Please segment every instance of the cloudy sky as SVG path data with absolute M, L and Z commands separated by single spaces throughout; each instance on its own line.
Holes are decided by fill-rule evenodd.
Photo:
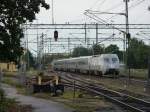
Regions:
M 89 18 L 84 15 L 85 10 L 89 9 L 91 10 L 103 12 L 121 13 L 124 12 L 125 6 L 125 2 L 124 4 L 123 0 L 54 0 L 54 15 L 55 23 L 64 23 L 68 22 L 73 23 L 82 23 L 89 22 Z M 147 10 L 149 5 L 150 5 L 150 0 L 130 0 L 129 5 L 129 19 L 130 23 L 150 23 L 149 19 L 150 17 L 150 12 Z M 50 23 L 52 22 L 51 19 L 52 18 L 51 13 L 51 9 L 47 11 L 46 12 L 43 8 L 40 13 L 37 16 L 38 20 L 39 18 L 40 23 Z M 118 15 L 108 20 L 112 20 L 116 22 L 117 23 L 124 22 L 124 17 Z M 108 15 L 104 14 L 106 15 L 99 15 L 99 17 L 100 17 L 107 20 L 109 18 L 114 15 Z M 47 3 L 51 5 L 51 0 L 46 0 Z
M 91 23 L 96 22 L 92 19 L 91 19 L 85 15 L 84 16 L 85 10 L 89 10 L 102 12 L 117 13 L 124 13 L 125 11 L 125 3 L 121 0 L 54 0 L 54 20 L 56 24 L 64 24 L 69 22 L 70 24 L 77 23 Z M 132 24 L 150 24 L 150 11 L 148 11 L 148 6 L 150 6 L 150 0 L 130 0 L 129 5 L 129 23 Z M 47 3 L 50 4 L 50 9 L 48 10 L 43 9 L 45 8 L 41 8 L 41 10 L 39 14 L 37 14 L 38 23 L 48 24 L 52 24 L 52 19 L 51 0 L 46 0 Z M 68 45 L 65 46 L 62 42 L 54 42 L 53 35 L 53 31 L 55 30 L 39 30 L 39 35 L 40 33 L 44 33 L 46 34 L 48 38 L 52 38 L 53 42 L 53 44 L 62 44 L 60 47 L 56 47 L 52 45 L 50 46 L 54 48 L 46 48 L 48 51 L 48 49 L 52 49 L 51 53 L 52 52 L 68 52 Z M 97 16 L 102 19 L 108 22 L 109 23 L 119 23 L 124 24 L 125 22 L 125 16 L 118 15 L 98 14 Z M 85 32 L 80 30 L 76 31 L 64 30 L 59 30 L 59 38 L 78 37 L 83 37 L 84 40 L 84 35 L 69 35 L 69 33 L 81 33 Z M 112 35 L 113 31 L 101 30 L 99 30 L 99 33 L 109 33 L 111 35 L 103 35 L 99 35 L 99 39 L 101 37 L 111 37 L 109 36 Z M 88 31 L 87 37 L 91 38 L 95 38 L 95 31 Z M 32 43 L 33 44 L 29 44 L 29 48 L 33 51 L 37 51 L 37 45 Z M 37 36 L 30 35 L 29 37 L 29 41 L 35 41 L 37 37 Z M 121 45 L 119 41 L 113 44 L 115 44 L 116 44 L 121 48 L 123 48 L 122 42 Z M 115 37 L 120 37 L 119 32 L 115 31 Z M 129 31 L 134 35 L 140 31 L 134 30 L 136 31 Z M 104 42 L 105 46 L 106 46 L 113 43 L 109 41 L 110 42 Z M 32 31 L 28 31 L 29 34 L 34 33 L 34 34 L 38 31 Z M 37 24 L 37 21 L 32 22 Z M 141 36 L 138 37 L 141 38 Z

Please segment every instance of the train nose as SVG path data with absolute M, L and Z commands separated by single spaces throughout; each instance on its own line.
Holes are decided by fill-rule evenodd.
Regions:
M 118 71 L 117 66 L 114 64 L 110 64 L 108 70 L 107 68 L 107 73 L 110 74 L 114 74 L 115 72 L 115 75 Z
M 110 64 L 109 69 L 115 69 L 117 67 L 113 64 Z
M 113 68 L 111 68 L 107 71 L 110 73 L 114 73 L 116 70 Z

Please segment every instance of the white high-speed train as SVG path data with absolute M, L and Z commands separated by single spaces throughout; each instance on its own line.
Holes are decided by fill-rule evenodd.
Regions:
M 96 74 L 97 75 L 110 74 L 114 74 L 118 75 L 119 73 L 119 59 L 117 55 L 115 54 L 100 54 L 102 55 L 89 56 L 85 56 L 81 57 L 73 58 L 58 60 L 53 61 L 52 65 L 54 70 L 70 71 L 73 72 L 90 73 Z

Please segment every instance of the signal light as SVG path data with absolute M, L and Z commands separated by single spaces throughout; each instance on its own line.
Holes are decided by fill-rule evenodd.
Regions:
M 131 34 L 129 33 L 126 34 L 127 39 L 130 39 L 131 38 Z
M 54 38 L 56 42 L 58 38 L 58 31 L 56 29 L 54 32 Z

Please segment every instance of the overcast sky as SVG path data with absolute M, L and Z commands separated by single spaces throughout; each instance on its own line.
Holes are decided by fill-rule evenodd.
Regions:
M 54 20 L 56 24 L 64 24 L 67 22 L 74 24 L 72 23 L 88 23 L 95 22 L 95 21 L 84 15 L 85 10 L 89 9 L 95 11 L 105 12 L 118 13 L 124 13 L 125 11 L 125 3 L 121 0 L 54 0 Z M 148 11 L 148 6 L 150 6 L 150 0 L 130 0 L 129 5 L 129 23 L 132 24 L 150 24 L 150 11 Z M 43 9 L 45 8 L 41 8 L 41 10 L 39 14 L 37 14 L 38 24 L 39 23 L 51 24 L 52 23 L 52 19 L 51 0 L 46 0 L 47 3 L 50 4 L 50 9 L 48 10 Z M 101 15 L 96 15 L 98 16 L 102 19 L 103 19 L 109 23 L 119 23 L 124 24 L 125 22 L 125 16 L 115 15 L 110 15 L 105 14 Z M 85 31 L 78 30 L 77 32 L 68 30 L 58 30 L 59 32 L 59 38 L 78 37 L 83 37 L 84 40 L 84 35 L 74 35 L 70 36 L 69 33 L 82 33 Z M 51 46 L 53 50 L 52 52 L 66 52 L 67 49 L 68 51 L 68 47 L 62 45 L 61 48 L 55 47 Z M 54 42 L 53 35 L 53 31 L 55 30 L 40 30 L 39 33 L 43 33 L 43 32 L 47 34 L 47 37 L 51 37 Z M 86 37 L 95 38 L 95 31 L 89 31 L 89 32 Z M 29 48 L 36 51 L 37 50 L 36 43 L 34 45 L 32 44 L 29 45 Z M 113 33 L 113 31 L 103 30 L 99 30 L 99 33 Z M 32 36 L 29 37 L 29 41 L 36 41 L 37 36 L 35 35 L 34 37 Z M 130 31 L 132 34 L 132 38 L 139 31 L 135 30 L 136 31 Z M 116 44 L 121 48 L 123 47 L 122 43 L 119 42 L 115 43 Z M 99 35 L 99 38 L 104 36 L 108 38 L 111 35 Z M 110 44 L 114 44 L 111 42 L 104 42 L 105 46 Z M 116 34 L 115 37 L 120 37 L 119 32 L 115 31 Z M 64 44 L 61 42 L 55 42 L 52 44 Z M 29 34 L 34 33 L 36 33 L 36 29 L 34 32 L 28 31 Z M 37 21 L 34 21 L 34 23 L 37 23 Z
M 123 0 L 54 0 L 54 19 L 56 23 L 64 23 L 68 22 L 73 23 L 82 23 L 89 22 L 89 18 L 84 15 L 85 10 L 89 9 L 104 12 L 108 12 L 119 13 L 124 12 L 125 6 L 125 2 L 124 4 Z M 130 0 L 129 5 L 129 19 L 130 23 L 150 23 L 150 11 L 146 10 L 148 9 L 148 5 L 150 5 L 150 0 Z M 42 9 L 40 13 L 37 15 L 37 19 L 38 17 L 40 23 L 52 23 L 51 20 L 52 16 L 51 15 L 51 0 L 46 0 L 47 3 L 50 4 L 50 8 L 47 12 L 45 9 Z M 115 21 L 117 23 L 124 22 L 124 17 L 122 16 L 116 16 L 113 18 L 109 20 L 111 20 Z M 111 17 L 113 15 L 100 15 L 98 16 L 106 20 Z

